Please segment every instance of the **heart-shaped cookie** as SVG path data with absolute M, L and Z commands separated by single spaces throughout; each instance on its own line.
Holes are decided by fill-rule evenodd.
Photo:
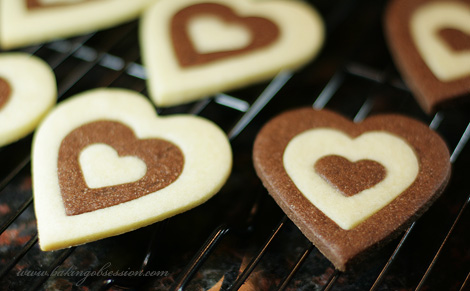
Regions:
M 0 0 L 0 48 L 9 49 L 51 40 L 58 38 L 68 37 L 85 33 L 109 27 L 130 20 L 139 16 L 143 9 L 144 9 L 156 0 L 134 0 L 132 1 L 124 0 L 14 0 Z
M 320 16 L 312 7 L 300 1 L 262 1 L 240 0 L 236 1 L 220 0 L 207 1 L 201 0 L 159 0 L 143 14 L 141 25 L 140 38 L 143 62 L 147 72 L 149 92 L 154 102 L 159 106 L 169 106 L 192 101 L 217 93 L 271 78 L 284 69 L 296 69 L 310 60 L 317 54 L 323 42 L 324 34 L 323 23 Z
M 286 214 L 299 228 L 338 269 L 344 270 L 354 261 L 371 249 L 390 239 L 425 211 L 442 192 L 448 181 L 450 174 L 449 152 L 444 141 L 434 132 L 420 122 L 400 115 L 380 115 L 371 117 L 360 123 L 354 123 L 335 113 L 325 110 L 317 111 L 310 107 L 286 112 L 276 117 L 265 125 L 259 133 L 254 144 L 254 164 L 258 175 L 269 192 Z M 352 177 L 338 177 L 345 174 Z M 357 171 L 367 171 L 363 175 Z M 351 195 L 345 195 L 349 190 Z
M 34 136 L 32 162 L 34 198 L 40 245 L 42 250 L 53 250 L 80 244 L 129 231 L 167 218 L 201 204 L 218 192 L 227 179 L 231 169 L 232 158 L 230 145 L 226 136 L 216 125 L 200 117 L 185 115 L 158 117 L 151 103 L 138 93 L 120 89 L 96 89 L 76 96 L 60 104 L 46 117 Z
M 455 99 L 468 98 L 470 94 L 470 0 L 439 1 L 423 0 L 414 1 L 400 0 L 393 0 L 387 9 L 385 27 L 389 46 L 398 68 L 423 109 L 428 113 L 432 113 L 444 105 Z
M 43 117 L 53 106 L 56 102 L 57 92 L 55 76 L 49 65 L 37 57 L 21 53 L 4 53 L 0 55 L 0 147 L 13 142 L 32 132 Z

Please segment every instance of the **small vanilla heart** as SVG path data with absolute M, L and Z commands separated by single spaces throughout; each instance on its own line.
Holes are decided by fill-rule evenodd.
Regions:
M 146 164 L 137 157 L 129 156 L 120 157 L 116 151 L 111 147 L 105 144 L 93 144 L 84 149 L 79 156 L 79 161 L 86 183 L 89 188 L 100 188 L 115 185 L 123 184 L 137 181 L 144 176 L 147 170 Z
M 221 51 L 236 50 L 247 46 L 251 40 L 250 32 L 245 28 L 243 26 L 227 23 L 216 17 L 211 17 L 208 16 L 204 17 L 197 17 L 190 21 L 189 28 L 189 33 L 192 41 L 198 53 L 211 53 Z

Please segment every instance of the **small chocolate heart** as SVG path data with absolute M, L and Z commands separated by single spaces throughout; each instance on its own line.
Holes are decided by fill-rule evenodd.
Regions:
M 11 93 L 11 88 L 8 82 L 4 79 L 0 77 L 0 109 L 6 104 L 10 97 Z
M 267 46 L 275 41 L 279 35 L 279 29 L 275 23 L 265 18 L 259 17 L 240 17 L 229 7 L 221 4 L 209 3 L 202 3 L 193 5 L 182 9 L 173 16 L 171 23 L 171 36 L 174 50 L 181 66 L 186 67 L 204 64 L 220 59 L 248 52 Z M 196 50 L 188 32 L 188 24 L 191 19 L 203 15 L 212 15 L 217 17 L 228 23 L 232 23 L 243 26 L 251 32 L 252 40 L 246 47 L 234 50 L 205 53 L 201 54 Z
M 334 155 L 328 155 L 317 161 L 314 166 L 316 172 L 331 185 L 339 190 L 344 195 L 350 197 L 372 187 L 382 181 L 386 175 L 386 169 L 379 163 L 368 159 L 360 160 L 356 162 L 352 162 L 342 156 Z
M 65 137 L 60 146 L 58 162 L 58 176 L 64 205 L 67 215 L 76 215 L 108 207 L 132 200 L 157 191 L 167 186 L 175 181 L 182 171 L 184 163 L 184 156 L 178 147 L 167 141 L 159 139 L 147 139 L 141 140 L 137 139 L 131 129 L 121 123 L 110 121 L 98 121 L 81 126 Z M 93 189 L 87 186 L 79 162 L 79 155 L 88 145 L 99 143 L 108 144 L 115 149 L 120 156 L 136 156 L 147 164 L 147 171 L 144 177 L 134 182 Z
M 470 35 L 463 32 L 463 31 L 456 29 L 450 28 L 446 28 L 439 31 L 439 36 L 455 51 L 470 51 Z

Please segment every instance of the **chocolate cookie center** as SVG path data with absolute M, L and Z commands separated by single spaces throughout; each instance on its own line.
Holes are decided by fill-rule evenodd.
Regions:
M 356 162 L 352 162 L 343 157 L 335 155 L 329 155 L 320 159 L 315 163 L 314 168 L 317 174 L 319 175 L 332 186 L 338 189 L 343 195 L 350 197 L 362 191 L 370 188 L 382 181 L 386 175 L 386 170 L 380 163 L 370 160 L 361 160 Z
M 9 99 L 11 94 L 11 87 L 9 83 L 4 79 L 0 77 L 0 110 L 3 108 Z
M 441 29 L 438 33 L 441 38 L 455 51 L 462 51 L 469 50 L 470 52 L 470 35 L 463 32 L 463 31 L 456 29 L 450 28 L 446 28 L 445 29 Z
M 149 139 L 137 139 L 132 130 L 119 122 L 109 121 L 96 121 L 82 126 L 74 130 L 64 138 L 59 149 L 58 166 L 58 174 L 60 190 L 67 215 L 76 215 L 105 208 L 136 199 L 159 190 L 173 183 L 182 172 L 184 164 L 184 156 L 181 150 L 175 145 L 167 141 L 155 138 Z M 134 156 L 145 162 L 147 169 L 145 176 L 134 182 L 93 189 L 88 187 L 80 167 L 79 156 L 83 149 L 89 145 L 102 143 L 108 145 L 117 151 L 119 156 Z
M 243 17 L 239 16 L 229 7 L 223 5 L 211 3 L 200 3 L 184 8 L 175 14 L 171 20 L 170 31 L 174 50 L 181 67 L 187 67 L 205 64 L 217 60 L 248 52 L 270 45 L 279 37 L 280 33 L 278 26 L 270 20 L 260 17 Z M 192 42 L 188 30 L 189 21 L 194 17 L 203 16 L 205 15 L 215 16 L 227 23 L 241 25 L 247 29 L 251 34 L 251 42 L 246 46 L 240 49 L 214 52 L 208 53 L 199 53 Z

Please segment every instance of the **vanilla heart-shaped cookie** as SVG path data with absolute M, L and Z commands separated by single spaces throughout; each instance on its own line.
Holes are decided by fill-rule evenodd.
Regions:
M 344 270 L 352 263 L 370 250 L 392 238 L 423 213 L 442 192 L 447 184 L 451 170 L 448 150 L 444 141 L 423 123 L 400 115 L 378 115 L 369 118 L 360 123 L 354 123 L 331 111 L 302 108 L 280 114 L 265 125 L 256 138 L 253 155 L 256 172 L 271 195 L 287 215 L 299 228 L 339 270 Z
M 34 44 L 55 39 L 73 36 L 109 27 L 130 20 L 139 16 L 143 9 L 144 9 L 156 0 L 135 0 L 131 1 L 125 0 L 16 0 L 0 0 L 0 48 L 9 49 Z
M 470 0 L 439 1 L 423 0 L 415 1 L 395 0 L 390 3 L 386 13 L 385 29 L 390 49 L 398 68 L 423 109 L 430 114 L 451 101 L 470 97 Z
M 32 132 L 40 121 L 56 102 L 57 92 L 55 75 L 49 65 L 40 58 L 21 53 L 4 53 L 0 55 L 0 147 L 18 140 L 23 137 Z
M 34 202 L 37 219 L 40 246 L 42 250 L 53 250 L 80 244 L 123 233 L 165 219 L 203 203 L 219 191 L 230 174 L 232 162 L 231 147 L 225 134 L 213 123 L 200 117 L 185 115 L 158 117 L 152 104 L 140 94 L 122 89 L 96 89 L 79 94 L 59 104 L 42 122 L 34 136 L 32 162 Z
M 311 60 L 320 50 L 324 37 L 324 26 L 321 18 L 314 8 L 301 1 L 263 1 L 241 0 L 234 1 L 224 0 L 205 1 L 201 0 L 159 0 L 142 15 L 140 39 L 143 63 L 147 71 L 149 93 L 157 106 L 171 106 L 196 100 L 220 92 L 233 89 L 271 78 L 284 69 L 293 71 Z

